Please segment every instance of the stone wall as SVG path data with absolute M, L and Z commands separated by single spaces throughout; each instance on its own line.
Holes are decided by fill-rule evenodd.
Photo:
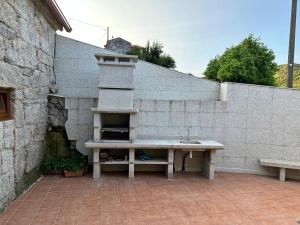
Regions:
M 55 79 L 53 71 L 53 64 L 55 40 L 55 28 L 49 25 L 49 21 L 43 16 L 43 12 L 39 11 L 34 3 L 30 0 L 17 0 L 13 1 L 7 0 L 1 0 L 0 7 L 0 87 L 13 87 L 14 91 L 12 100 L 14 120 L 0 122 L 0 209 L 4 207 L 8 201 L 12 199 L 19 194 L 38 177 L 37 168 L 42 160 L 44 148 L 44 136 L 46 131 L 47 121 L 47 97 L 50 85 Z M 55 24 L 54 20 L 51 24 Z

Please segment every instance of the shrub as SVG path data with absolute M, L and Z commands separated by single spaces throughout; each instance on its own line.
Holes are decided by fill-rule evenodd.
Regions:
M 274 76 L 277 70 L 277 66 L 275 62 L 275 56 L 272 50 L 267 47 L 259 38 L 255 38 L 251 35 L 243 40 L 239 45 L 229 48 L 225 51 L 223 55 L 216 57 L 210 61 L 204 74 L 208 80 L 209 79 L 221 82 L 233 82 L 255 84 L 264 85 L 268 85 L 272 86 L 275 84 L 275 80 Z

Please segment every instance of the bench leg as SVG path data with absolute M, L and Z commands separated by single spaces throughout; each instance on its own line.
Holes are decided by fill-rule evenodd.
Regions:
M 286 168 L 280 168 L 279 176 L 279 180 L 283 182 L 285 182 L 286 174 Z

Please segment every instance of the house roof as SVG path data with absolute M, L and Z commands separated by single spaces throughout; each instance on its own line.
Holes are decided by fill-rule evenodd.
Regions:
M 61 10 L 55 0 L 46 0 L 46 2 L 49 7 L 51 11 L 51 12 L 58 22 L 67 32 L 71 32 L 72 30 L 72 29 L 69 23 Z

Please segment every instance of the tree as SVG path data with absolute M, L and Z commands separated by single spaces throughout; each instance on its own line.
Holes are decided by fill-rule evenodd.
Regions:
M 155 64 L 168 68 L 175 68 L 176 66 L 175 60 L 169 55 L 163 52 L 163 45 L 159 42 L 155 42 L 151 43 L 148 41 L 145 48 L 142 48 L 137 46 L 132 48 L 131 52 L 127 54 L 138 55 L 139 59 Z
M 239 44 L 230 48 L 225 51 L 223 55 L 216 57 L 210 61 L 204 73 L 207 79 L 213 80 L 221 82 L 233 82 L 255 84 L 264 85 L 268 85 L 272 86 L 275 84 L 275 80 L 274 76 L 277 70 L 277 64 L 273 61 L 275 60 L 275 56 L 272 50 L 267 47 L 261 40 L 250 35 Z

